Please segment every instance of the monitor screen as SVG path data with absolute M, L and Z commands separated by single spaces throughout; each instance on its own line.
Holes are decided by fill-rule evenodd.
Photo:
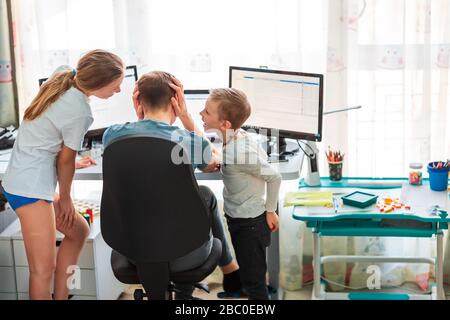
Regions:
M 121 86 L 121 92 L 116 94 L 108 99 L 102 99 L 92 96 L 89 99 L 94 121 L 86 135 L 86 138 L 102 139 L 101 138 L 104 132 L 110 125 L 137 121 L 137 117 L 133 107 L 132 106 L 132 94 L 135 87 L 135 84 L 138 79 L 137 66 L 127 66 L 125 70 L 125 76 Z M 39 79 L 39 85 L 41 86 L 48 78 Z
M 279 137 L 317 141 L 321 141 L 322 135 L 323 95 L 323 75 L 297 72 L 237 67 L 230 67 L 229 82 L 230 87 L 242 90 L 247 96 L 252 108 L 251 115 L 244 125 L 243 129 L 267 130 L 268 134 L 273 130 L 279 130 Z
M 110 99 L 102 99 L 92 96 L 90 98 L 90 104 L 94 120 L 86 136 L 89 137 L 96 137 L 101 136 L 108 127 L 115 124 L 122 124 L 128 122 L 134 122 L 138 120 L 134 109 L 132 105 L 132 96 L 135 84 L 138 79 L 137 69 L 135 65 L 126 67 L 125 76 L 120 88 L 121 88 L 121 92 L 114 94 Z
M 203 130 L 203 123 L 201 119 L 200 112 L 204 109 L 207 99 L 209 95 L 209 90 L 185 90 L 184 93 L 186 104 L 188 111 L 191 115 L 195 124 L 199 129 Z M 174 124 L 179 127 L 183 128 L 181 121 L 178 118 Z

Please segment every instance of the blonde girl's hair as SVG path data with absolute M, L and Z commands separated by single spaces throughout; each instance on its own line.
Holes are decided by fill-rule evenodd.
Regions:
M 25 111 L 24 116 L 24 120 L 30 121 L 35 119 L 42 115 L 48 108 L 53 103 L 65 93 L 69 89 L 74 86 L 83 91 L 93 91 L 104 87 L 121 77 L 124 72 L 124 65 L 121 59 L 115 54 L 102 50 L 93 50 L 84 55 L 79 61 L 76 70 L 66 70 L 55 74 L 41 86 L 40 90 L 29 106 Z

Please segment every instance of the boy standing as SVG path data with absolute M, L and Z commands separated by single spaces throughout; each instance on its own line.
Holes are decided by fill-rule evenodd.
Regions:
M 278 197 L 281 180 L 281 175 L 269 165 L 266 153 L 241 127 L 250 115 L 252 110 L 245 94 L 241 90 L 227 89 L 213 89 L 201 114 L 205 130 L 216 130 L 222 137 L 223 145 L 223 162 L 221 169 L 224 185 L 224 210 L 237 260 L 240 267 L 240 275 L 242 284 L 250 299 L 265 300 L 269 299 L 266 283 L 266 249 L 270 243 L 271 233 L 278 230 L 278 217 L 275 211 L 277 207 Z

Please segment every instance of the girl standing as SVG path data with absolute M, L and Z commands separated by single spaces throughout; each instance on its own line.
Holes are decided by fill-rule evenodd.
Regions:
M 71 267 L 77 264 L 80 253 L 89 234 L 88 224 L 82 216 L 76 213 L 70 194 L 76 163 L 76 153 L 81 149 L 84 136 L 93 120 L 88 98 L 90 96 L 106 99 L 119 92 L 124 76 L 124 64 L 118 56 L 103 50 L 94 50 L 84 55 L 79 61 L 76 69 L 58 72 L 42 85 L 39 92 L 25 112 L 5 175 L 2 184 L 8 201 L 19 217 L 29 266 L 29 291 L 30 299 L 52 299 L 52 280 L 54 280 L 54 299 L 67 299 L 69 291 L 67 283 Z M 65 235 L 57 254 L 55 245 L 56 237 L 56 229 Z M 59 185 L 59 195 L 55 193 L 57 181 Z

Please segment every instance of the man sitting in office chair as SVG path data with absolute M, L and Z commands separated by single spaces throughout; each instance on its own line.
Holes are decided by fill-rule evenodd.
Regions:
M 194 123 L 186 109 L 184 98 L 176 95 L 174 88 L 182 86 L 180 82 L 170 74 L 162 72 L 151 72 L 142 76 L 137 83 L 133 97 L 134 107 L 139 120 L 138 122 L 114 125 L 107 129 L 103 137 L 104 148 L 117 138 L 132 135 L 146 135 L 176 142 L 183 146 L 190 154 L 191 162 L 194 168 L 198 168 L 204 172 L 212 172 L 217 170 L 219 162 L 213 147 L 208 140 L 202 137 L 203 133 L 195 127 Z M 223 284 L 224 291 L 239 293 L 241 289 L 238 266 L 231 253 L 225 237 L 222 221 L 217 206 L 217 200 L 212 191 L 207 186 L 199 186 L 200 191 L 211 213 L 212 223 L 212 235 L 222 241 L 222 254 L 219 262 L 219 266 L 224 275 Z M 187 270 L 197 265 L 199 261 L 205 261 L 209 255 L 212 243 L 212 239 L 201 247 L 181 258 L 176 261 L 178 270 Z M 178 116 L 182 122 L 185 130 L 172 125 Z M 176 286 L 186 294 L 192 293 L 193 287 L 183 287 Z

